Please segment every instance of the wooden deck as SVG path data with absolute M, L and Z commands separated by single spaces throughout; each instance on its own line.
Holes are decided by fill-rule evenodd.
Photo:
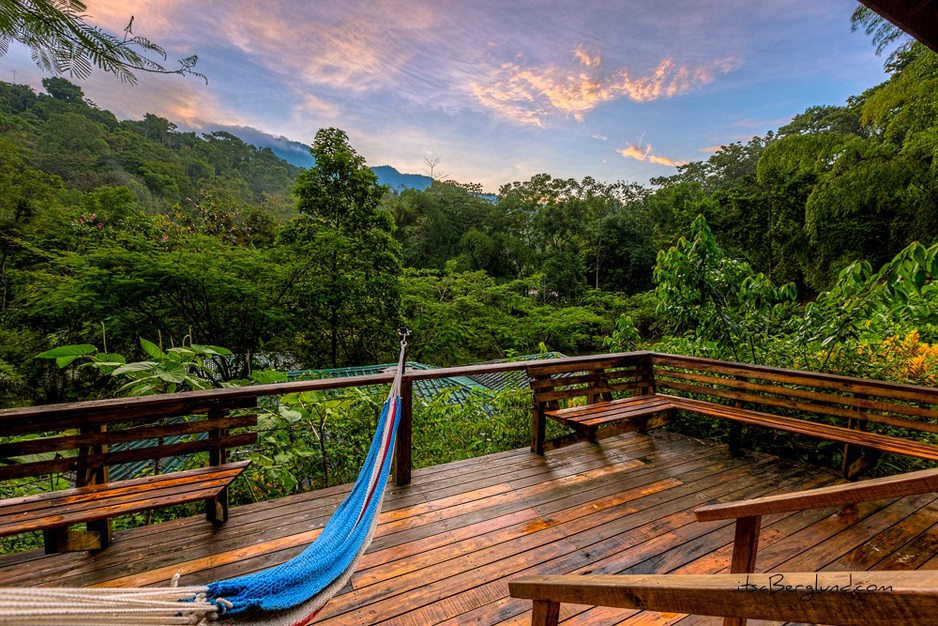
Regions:
M 717 573 L 728 567 L 733 535 L 732 523 L 697 523 L 692 510 L 704 503 L 747 498 L 819 486 L 840 480 L 834 473 L 756 453 L 733 459 L 722 446 L 656 430 L 651 436 L 628 433 L 593 444 L 583 442 L 539 457 L 524 449 L 415 471 L 410 486 L 389 489 L 376 539 L 351 583 L 325 610 L 317 624 L 404 624 L 418 626 L 433 624 L 528 624 L 531 603 L 508 598 L 508 581 L 518 575 L 585 573 Z M 4 585 L 55 586 L 128 586 L 166 584 L 175 572 L 183 573 L 181 584 L 198 584 L 271 566 L 290 558 L 311 541 L 348 489 L 343 487 L 232 509 L 229 522 L 217 530 L 199 517 L 116 533 L 113 546 L 97 555 L 27 553 L 0 558 L 0 578 Z M 830 508 L 765 519 L 757 570 L 938 569 L 938 496 L 934 494 L 863 505 L 843 513 Z M 712 619 L 563 605 L 563 617 L 578 625 L 720 623 Z

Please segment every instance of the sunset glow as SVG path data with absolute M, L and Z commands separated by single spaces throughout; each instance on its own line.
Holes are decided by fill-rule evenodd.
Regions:
M 190 78 L 144 75 L 133 88 L 99 71 L 81 85 L 90 100 L 124 118 L 140 118 L 149 111 L 191 130 L 211 129 L 213 125 L 248 126 L 308 144 L 320 127 L 337 126 L 347 131 L 353 144 L 372 165 L 390 164 L 402 171 L 422 173 L 425 154 L 434 154 L 455 180 L 481 183 L 488 189 L 541 172 L 559 176 L 643 181 L 673 172 L 676 165 L 703 158 L 713 147 L 767 133 L 809 106 L 835 104 L 883 80 L 882 62 L 864 35 L 849 32 L 854 0 L 790 0 L 768 3 L 704 0 L 555 3 L 533 0 L 518 3 L 361 0 L 337 3 L 165 0 L 87 0 L 89 21 L 118 34 L 133 15 L 135 32 L 165 45 L 171 60 L 197 53 L 209 84 Z M 19 46 L 0 59 L 1 79 L 28 83 L 40 90 L 42 76 Z

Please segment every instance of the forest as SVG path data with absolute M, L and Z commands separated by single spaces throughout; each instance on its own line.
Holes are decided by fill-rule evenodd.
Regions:
M 642 347 L 773 365 L 866 375 L 931 385 L 937 384 L 938 159 L 938 55 L 915 43 L 888 59 L 888 80 L 838 106 L 813 106 L 766 136 L 724 146 L 705 161 L 690 163 L 647 184 L 566 179 L 545 174 L 504 185 L 493 200 L 476 184 L 439 180 L 424 190 L 383 188 L 341 129 L 320 129 L 310 150 L 317 165 L 304 171 L 227 133 L 181 133 L 171 121 L 148 113 L 140 120 L 119 120 L 87 99 L 79 87 L 63 78 L 45 78 L 43 94 L 23 85 L 0 83 L 0 396 L 4 406 L 116 395 L 121 385 L 99 368 L 62 367 L 38 354 L 77 345 L 76 357 L 141 359 L 157 347 L 205 346 L 216 366 L 204 375 L 213 384 L 248 378 L 256 370 L 336 367 L 390 362 L 396 353 L 398 325 L 412 329 L 410 359 L 443 367 L 552 350 L 570 355 Z M 161 388 L 137 388 L 140 393 L 190 388 L 201 383 L 169 376 Z

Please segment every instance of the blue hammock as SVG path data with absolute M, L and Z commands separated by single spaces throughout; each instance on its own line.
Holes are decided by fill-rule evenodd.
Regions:
M 401 410 L 400 387 L 404 366 L 407 334 L 403 334 L 399 362 L 394 381 L 378 422 L 376 433 L 361 471 L 351 492 L 340 505 L 317 539 L 296 557 L 278 566 L 251 574 L 208 584 L 208 600 L 226 609 L 225 619 L 230 618 L 237 624 L 253 622 L 256 618 L 259 623 L 301 625 L 308 624 L 331 598 L 347 583 L 374 535 L 392 460 L 392 451 Z

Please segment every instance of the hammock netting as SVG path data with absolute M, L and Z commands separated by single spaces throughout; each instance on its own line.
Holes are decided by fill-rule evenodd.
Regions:
M 400 400 L 399 396 L 389 398 L 383 408 L 376 434 L 361 472 L 351 492 L 338 508 L 317 539 L 300 554 L 284 564 L 248 575 L 208 584 L 207 597 L 211 603 L 221 599 L 232 604 L 226 611 L 230 616 L 261 611 L 282 611 L 306 603 L 305 610 L 315 613 L 347 582 L 374 533 L 391 464 L 391 455 L 400 409 Z

